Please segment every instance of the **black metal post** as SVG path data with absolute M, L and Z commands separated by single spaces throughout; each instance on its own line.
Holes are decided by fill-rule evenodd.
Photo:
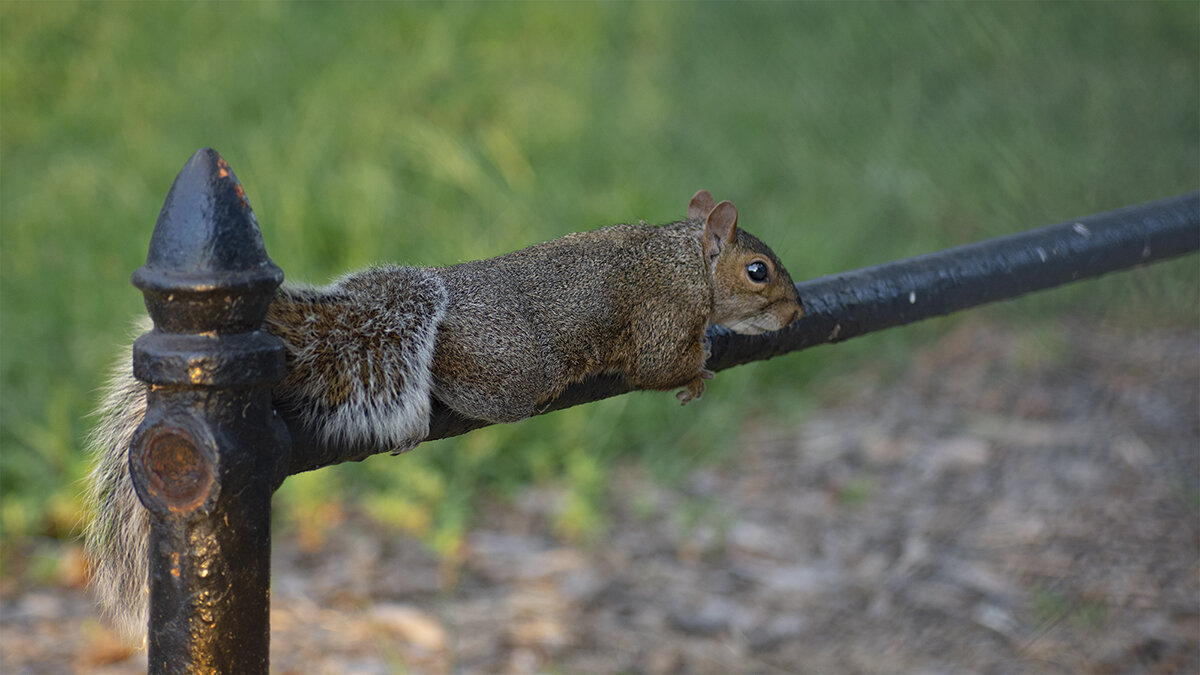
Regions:
M 707 366 L 715 371 L 826 343 L 838 342 L 865 334 L 1068 283 L 1200 250 L 1200 192 L 1163 199 L 921 256 L 795 284 L 805 307 L 805 317 L 782 331 L 753 336 L 737 335 L 717 326 L 709 330 L 711 354 Z M 291 474 L 345 461 L 356 461 L 391 448 L 329 446 L 309 436 L 295 420 L 287 420 L 294 440 Z M 626 393 L 633 389 L 621 376 L 601 375 L 569 387 L 541 412 L 547 412 Z M 435 401 L 428 440 L 459 435 L 488 424 L 461 416 Z
M 145 265 L 136 271 L 132 281 L 143 291 L 155 328 L 134 344 L 134 374 L 149 385 L 147 414 L 130 447 L 130 466 L 137 494 L 151 514 L 150 569 L 149 672 L 154 673 L 267 672 L 269 625 L 270 498 L 288 467 L 289 442 L 285 427 L 271 409 L 270 387 L 284 377 L 283 343 L 259 329 L 283 273 L 267 257 L 255 217 L 242 189 L 226 162 L 211 148 L 195 152 L 175 180 L 157 222 Z

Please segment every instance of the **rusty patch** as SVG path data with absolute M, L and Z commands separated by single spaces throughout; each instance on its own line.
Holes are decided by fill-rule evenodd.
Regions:
M 229 165 L 223 157 L 218 156 L 217 162 L 219 170 L 219 178 L 225 178 L 229 176 L 231 172 Z
M 145 438 L 140 449 L 140 459 L 147 478 L 147 487 L 153 496 L 163 501 L 172 512 L 182 513 L 193 511 L 203 503 L 210 493 L 215 479 L 213 466 L 206 454 L 200 450 L 191 434 L 182 429 L 169 427 L 153 431 Z

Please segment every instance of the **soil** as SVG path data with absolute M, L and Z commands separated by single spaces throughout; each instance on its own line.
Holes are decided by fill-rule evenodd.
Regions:
M 888 376 L 869 368 L 834 383 L 821 408 L 790 420 L 748 420 L 740 447 L 723 463 L 693 472 L 681 486 L 658 485 L 636 467 L 623 468 L 612 486 L 611 527 L 584 547 L 557 539 L 552 524 L 563 494 L 554 488 L 534 488 L 512 503 L 488 504 L 453 569 L 414 540 L 379 531 L 364 518 L 351 517 L 315 550 L 280 537 L 274 551 L 271 663 L 277 673 L 504 672 L 627 673 L 1200 673 L 1200 331 L 1131 331 L 1092 323 L 1023 330 L 976 322 L 962 325 L 915 356 L 904 374 Z M 3 673 L 145 673 L 145 654 L 124 646 L 101 623 L 80 585 L 83 565 L 76 545 L 48 542 L 41 553 L 57 561 L 57 581 L 34 584 L 5 577 L 0 614 Z

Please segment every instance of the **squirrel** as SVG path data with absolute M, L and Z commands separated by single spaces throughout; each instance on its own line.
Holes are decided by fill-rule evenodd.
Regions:
M 782 328 L 802 315 L 802 303 L 787 271 L 769 247 L 737 226 L 736 207 L 701 190 L 690 199 L 685 220 L 665 225 L 616 225 L 560 238 L 493 258 L 445 267 L 376 266 L 346 275 L 323 287 L 283 284 L 269 307 L 263 328 L 284 342 L 286 375 L 271 391 L 275 405 L 322 441 L 359 444 L 402 452 L 416 446 L 427 436 L 432 396 L 462 415 L 494 423 L 514 422 L 535 414 L 569 385 L 596 373 L 622 373 L 635 388 L 674 391 L 682 404 L 700 398 L 713 373 L 707 369 L 706 327 L 718 323 L 737 333 L 755 334 Z M 85 532 L 99 604 L 128 638 L 144 636 L 147 625 L 149 519 L 134 490 L 127 455 L 132 436 L 146 413 L 146 385 L 133 376 L 129 349 L 125 351 L 108 384 L 88 446 L 95 457 L 87 495 L 93 516 Z

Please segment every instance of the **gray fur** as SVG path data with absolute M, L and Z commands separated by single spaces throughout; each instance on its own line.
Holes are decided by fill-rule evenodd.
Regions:
M 86 529 L 85 536 L 88 550 L 93 561 L 92 584 L 101 607 L 121 633 L 129 637 L 141 639 L 147 626 L 148 574 L 147 550 L 149 531 L 149 517 L 137 497 L 130 477 L 127 451 L 134 433 L 144 417 L 146 409 L 146 385 L 132 376 L 132 345 L 129 345 L 114 366 L 99 411 L 100 419 L 87 441 L 95 462 L 90 476 L 87 500 L 93 516 Z M 147 316 L 138 325 L 138 333 L 144 333 L 153 326 Z
M 275 402 L 293 413 L 313 433 L 328 443 L 393 448 L 397 453 L 413 448 L 427 435 L 430 410 L 431 364 L 436 334 L 445 313 L 447 294 L 443 281 L 425 269 L 383 265 L 346 275 L 325 288 L 285 287 L 268 314 L 264 328 L 285 340 L 289 375 L 275 391 Z

